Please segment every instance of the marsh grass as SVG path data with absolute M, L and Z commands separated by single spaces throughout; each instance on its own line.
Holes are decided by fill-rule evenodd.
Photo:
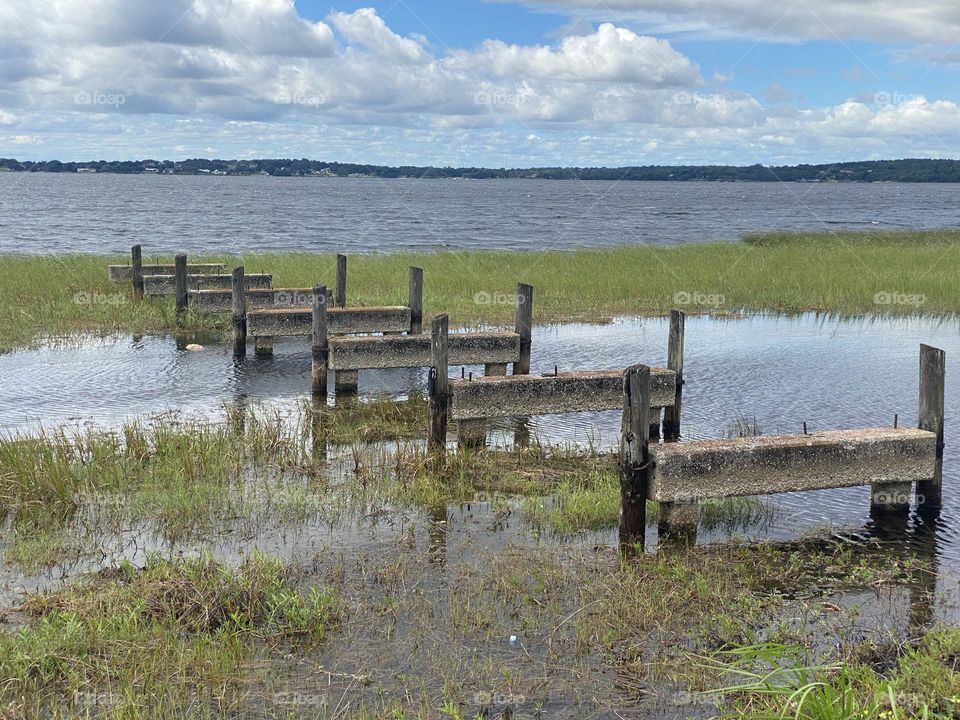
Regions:
M 0 676 L 16 678 L 0 690 L 11 716 L 176 717 L 238 717 L 254 698 L 262 716 L 296 717 L 318 712 L 318 706 L 298 704 L 301 692 L 318 694 L 316 644 L 330 639 L 337 649 L 326 660 L 345 704 L 326 713 L 338 717 L 437 717 L 442 707 L 452 717 L 496 716 L 498 711 L 475 700 L 478 690 L 521 698 L 527 716 L 553 697 L 555 710 L 568 700 L 613 708 L 666 698 L 670 687 L 704 691 L 716 686 L 717 673 L 690 663 L 690 652 L 701 656 L 759 642 L 801 643 L 809 630 L 783 620 L 808 616 L 826 592 L 908 583 L 920 568 L 881 548 L 866 552 L 817 539 L 788 544 L 719 544 L 632 558 L 619 558 L 612 543 L 546 542 L 486 546 L 495 531 L 450 527 L 449 504 L 492 497 L 491 527 L 503 520 L 498 496 L 559 494 L 582 508 L 563 521 L 567 527 L 598 522 L 590 505 L 608 508 L 616 477 L 612 457 L 576 448 L 533 446 L 508 452 L 451 452 L 438 462 L 416 441 L 361 441 L 315 454 L 306 417 L 280 418 L 253 408 L 231 408 L 222 421 L 195 424 L 160 419 L 119 429 L 0 441 L 4 510 L 17 514 L 13 529 L 46 528 L 21 555 L 45 560 L 69 549 L 74 524 L 106 512 L 108 529 L 121 533 L 133 519 L 171 531 L 168 557 L 187 556 L 237 530 L 235 513 L 285 535 L 297 523 L 371 530 L 382 516 L 390 529 L 365 544 L 315 548 L 289 566 L 259 555 L 229 566 L 205 556 L 192 560 L 150 559 L 142 570 L 110 559 L 107 572 L 75 580 L 62 590 L 32 597 L 17 614 L 25 620 L 0 632 Z M 245 523 L 235 537 L 258 537 Z M 609 680 L 612 673 L 618 678 L 613 698 Z
M 265 512 L 295 511 L 296 490 L 323 477 L 323 464 L 314 458 L 305 439 L 306 427 L 298 421 L 253 409 L 224 421 L 180 421 L 170 416 L 131 422 L 117 429 L 60 430 L 0 440 L 0 511 L 12 519 L 4 560 L 26 567 L 48 566 L 57 561 L 89 551 L 99 535 L 114 532 L 132 523 L 149 523 L 170 541 L 201 535 L 235 517 L 253 518 Z
M 24 606 L 28 624 L 15 631 L 0 633 L 0 699 L 27 716 L 73 712 L 109 717 L 180 717 L 192 707 L 219 710 L 242 707 L 246 666 L 254 654 L 322 642 L 338 616 L 336 598 L 329 589 L 313 587 L 302 593 L 293 586 L 294 576 L 277 560 L 254 553 L 236 569 L 220 564 L 206 554 L 196 559 L 171 561 L 152 556 L 141 570 L 126 563 L 56 594 L 32 596 Z
M 413 392 L 406 400 L 395 400 L 387 398 L 355 399 L 350 402 L 341 401 L 335 409 L 324 407 L 318 409 L 313 402 L 304 402 L 303 411 L 311 425 L 318 427 L 327 442 L 336 445 L 347 445 L 357 443 L 373 443 L 385 441 L 414 439 L 423 437 L 428 423 L 427 400 L 420 392 Z
M 697 660 L 703 667 L 729 683 L 714 689 L 728 700 L 730 707 L 726 716 L 761 720 L 787 718 L 802 720 L 899 720 L 909 718 L 955 718 L 960 710 L 960 676 L 957 659 L 960 652 L 960 630 L 941 628 L 930 633 L 918 642 L 903 646 L 891 667 L 881 672 L 854 658 L 823 662 L 813 661 L 807 648 L 776 643 L 762 643 L 723 650 Z
M 665 248 L 647 246 L 564 252 L 450 252 L 351 257 L 349 287 L 351 305 L 405 304 L 408 266 L 415 263 L 425 269 L 425 312 L 428 317 L 446 311 L 455 325 L 512 325 L 515 308 L 508 302 L 490 302 L 490 298 L 511 296 L 519 280 L 536 287 L 535 322 L 600 321 L 618 315 L 660 315 L 677 306 L 677 296 L 710 296 L 723 302 L 681 307 L 690 313 L 756 311 L 795 312 L 812 310 L 848 314 L 954 314 L 960 311 L 960 276 L 957 272 L 960 235 L 957 231 L 911 231 L 892 233 L 769 233 L 749 236 L 742 242 L 714 243 Z M 0 282 L 6 291 L 0 299 L 0 350 L 76 333 L 107 334 L 161 332 L 174 328 L 172 299 L 132 303 L 128 286 L 107 282 L 105 265 L 128 262 L 127 258 L 85 255 L 58 257 L 5 256 L 0 264 Z M 335 258 L 329 254 L 266 254 L 243 257 L 208 257 L 191 259 L 222 261 L 229 267 L 242 263 L 248 270 L 273 272 L 276 286 L 306 287 L 335 281 Z M 186 330 L 226 329 L 227 317 L 190 313 L 186 319 Z M 923 303 L 875 302 L 877 293 L 922 297 Z
M 614 458 L 607 456 L 599 456 L 574 476 L 562 479 L 551 491 L 548 497 L 529 497 L 524 504 L 524 517 L 532 526 L 562 535 L 617 527 L 620 507 L 620 490 L 619 477 Z M 775 503 L 768 499 L 748 497 L 705 499 L 699 503 L 700 527 L 708 531 L 718 530 L 730 533 L 769 526 L 775 517 L 777 510 Z M 651 500 L 647 505 L 647 523 L 654 526 L 659 520 L 659 505 Z

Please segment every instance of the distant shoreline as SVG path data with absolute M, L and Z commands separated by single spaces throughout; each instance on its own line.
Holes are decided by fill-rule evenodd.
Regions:
M 784 166 L 627 166 L 614 168 L 600 167 L 564 167 L 500 168 L 368 165 L 299 159 L 221 160 L 206 159 L 68 162 L 55 161 L 22 161 L 0 158 L 0 172 L 40 172 L 65 174 L 93 174 L 229 176 L 414 179 L 503 179 L 692 182 L 771 182 L 836 183 L 843 182 L 960 183 L 960 160 L 909 159 Z

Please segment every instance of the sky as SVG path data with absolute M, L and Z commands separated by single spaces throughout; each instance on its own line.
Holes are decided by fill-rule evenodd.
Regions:
M 502 167 L 679 164 L 789 164 L 914 157 L 960 158 L 960 2 L 953 0 L 426 0 L 1 0 L 0 5 L 0 157 L 65 160 L 301 157 L 363 163 Z

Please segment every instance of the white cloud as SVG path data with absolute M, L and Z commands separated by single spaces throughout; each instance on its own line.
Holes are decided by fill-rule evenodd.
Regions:
M 527 77 L 566 80 L 634 83 L 647 87 L 698 85 L 701 81 L 698 68 L 686 57 L 673 49 L 669 42 L 650 37 L 642 37 L 625 28 L 620 28 L 608 23 L 600 26 L 594 34 L 565 37 L 557 48 L 510 45 L 497 40 L 488 40 L 479 51 L 459 54 L 458 66 L 485 70 L 495 77 Z
M 91 45 L 124 47 L 137 44 L 212 47 L 238 52 L 284 56 L 326 56 L 332 52 L 333 35 L 329 25 L 307 21 L 298 15 L 293 0 L 124 0 L 53 0 L 46 12 L 37 12 L 40 5 L 32 0 L 6 0 L 8 15 L 12 14 L 18 23 L 43 34 Z
M 692 32 L 715 34 L 722 31 L 749 36 L 760 40 L 786 37 L 834 40 L 838 38 L 875 40 L 894 42 L 914 41 L 953 44 L 960 35 L 960 5 L 954 0 L 924 0 L 920 2 L 893 2 L 889 0 L 803 0 L 799 2 L 773 2 L 767 0 L 608 0 L 598 3 L 587 0 L 493 0 L 527 5 L 585 16 L 597 20 L 612 19 L 622 23 L 635 22 L 661 31 Z
M 42 4 L 26 0 L 4 0 L 0 12 L 0 125 L 18 128 L 6 141 L 26 148 L 43 141 L 43 155 L 64 158 L 307 155 L 389 163 L 420 162 L 503 165 L 504 154 L 516 154 L 512 164 L 628 164 L 632 162 L 701 162 L 814 161 L 846 157 L 850 148 L 888 156 L 957 155 L 960 151 L 960 108 L 954 103 L 909 96 L 852 100 L 830 107 L 795 109 L 785 90 L 774 83 L 766 94 L 767 107 L 751 95 L 726 88 L 704 93 L 699 67 L 668 42 L 607 23 L 548 45 L 521 46 L 490 39 L 474 49 L 434 53 L 422 37 L 397 35 L 372 9 L 330 15 L 327 23 L 302 20 L 289 0 L 55 0 Z M 679 8 L 695 6 L 700 0 L 680 0 Z
M 430 60 L 420 41 L 402 37 L 390 30 L 373 8 L 365 8 L 352 13 L 335 13 L 330 17 L 337 30 L 348 40 L 364 46 L 380 57 L 396 62 L 413 63 L 422 63 Z

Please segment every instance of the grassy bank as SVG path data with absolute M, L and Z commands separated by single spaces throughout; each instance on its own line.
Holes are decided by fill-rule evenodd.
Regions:
M 349 304 L 398 304 L 406 301 L 406 268 L 413 263 L 425 269 L 425 314 L 449 313 L 454 324 L 509 323 L 513 316 L 512 293 L 518 280 L 536 286 L 535 321 L 599 320 L 616 315 L 656 315 L 678 306 L 689 313 L 816 310 L 856 314 L 952 314 L 960 310 L 960 231 L 922 232 L 843 234 L 766 234 L 747 237 L 741 242 L 704 244 L 670 248 L 639 247 L 543 253 L 474 252 L 350 257 Z M 132 303 L 127 286 L 107 282 L 105 265 L 128 262 L 126 257 L 70 256 L 64 258 L 7 256 L 0 265 L 0 348 L 11 348 L 41 338 L 80 332 L 157 332 L 173 327 L 172 301 Z M 267 254 L 247 257 L 190 258 L 194 260 L 222 260 L 230 266 L 243 263 L 249 272 L 272 271 L 277 288 L 334 282 L 334 258 L 328 254 Z M 187 320 L 192 330 L 223 326 L 223 319 L 193 316 Z

